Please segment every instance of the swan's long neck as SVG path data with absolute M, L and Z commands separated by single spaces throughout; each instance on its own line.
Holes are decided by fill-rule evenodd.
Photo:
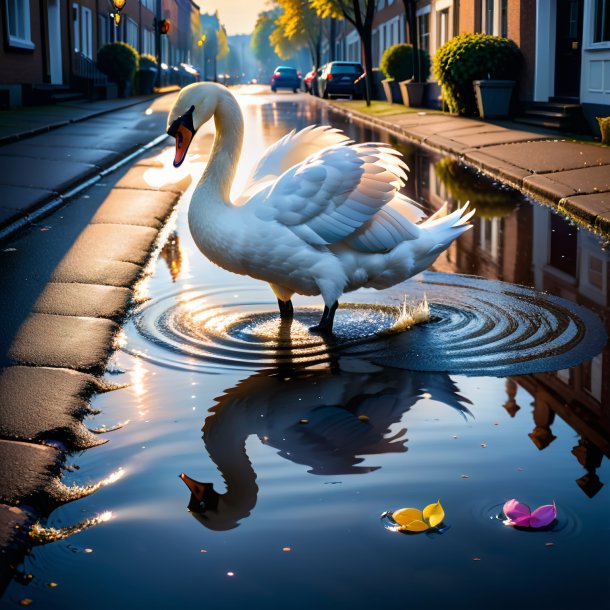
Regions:
M 210 198 L 230 204 L 230 192 L 241 151 L 243 142 L 244 124 L 241 110 L 235 98 L 228 92 L 222 92 L 214 114 L 216 133 L 212 150 L 205 170 L 197 187 L 204 190 L 206 194 L 205 199 Z

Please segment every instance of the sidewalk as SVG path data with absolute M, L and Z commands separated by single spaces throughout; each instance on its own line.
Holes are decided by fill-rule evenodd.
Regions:
M 63 204 L 65 200 L 106 173 L 109 169 L 165 139 L 165 113 L 154 112 L 155 101 L 164 96 L 151 95 L 133 98 L 26 108 L 0 112 L 0 241 Z
M 461 161 L 519 190 L 525 194 L 551 205 L 578 222 L 606 236 L 610 236 L 610 147 L 572 140 L 563 135 L 507 121 L 487 121 L 422 110 L 414 112 L 406 110 L 404 106 L 396 105 L 396 113 L 390 106 L 375 116 L 357 109 L 361 102 L 329 101 L 314 98 L 353 119 L 385 130 L 440 153 L 454 156 Z

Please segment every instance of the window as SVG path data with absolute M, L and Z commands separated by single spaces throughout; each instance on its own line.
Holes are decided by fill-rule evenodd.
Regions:
M 90 9 L 82 6 L 81 22 L 81 50 L 82 54 L 89 58 L 92 58 L 92 13 Z
M 154 32 L 151 30 L 143 29 L 143 46 L 142 53 L 147 54 L 156 55 L 155 43 L 155 39 Z
M 594 32 L 593 43 L 606 42 L 610 42 L 610 0 L 595 0 Z
M 502 0 L 501 5 L 501 29 L 500 34 L 503 38 L 508 36 L 508 13 L 507 6 L 508 0 Z
M 430 51 L 429 36 L 429 19 L 430 13 L 426 13 L 417 16 L 417 29 L 419 48 L 428 52 Z
M 28 49 L 36 48 L 31 39 L 30 20 L 30 13 L 29 0 L 5 0 L 8 26 L 8 42 L 10 46 Z
M 494 34 L 494 0 L 485 0 L 483 7 L 484 14 L 483 15 L 484 32 L 488 34 Z
M 80 52 L 80 16 L 79 5 L 75 3 L 72 6 L 73 32 L 73 36 L 74 52 Z
M 142 6 L 153 12 L 155 11 L 155 5 L 154 7 L 155 0 L 141 0 L 141 2 Z
M 134 20 L 128 17 L 125 23 L 125 42 L 130 45 L 137 50 L 139 45 L 138 44 L 138 26 Z

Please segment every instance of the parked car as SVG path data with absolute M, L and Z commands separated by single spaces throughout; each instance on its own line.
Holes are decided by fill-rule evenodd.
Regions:
M 275 93 L 279 88 L 290 89 L 295 93 L 301 88 L 301 72 L 292 67 L 278 66 L 275 70 L 270 83 L 271 89 Z
M 320 73 L 317 78 L 317 82 L 318 94 L 325 99 L 332 95 L 348 95 L 354 97 L 359 97 L 362 91 L 361 78 L 364 72 L 362 65 L 356 62 L 335 61 L 327 64 L 322 68 Z
M 317 70 L 313 67 L 312 70 L 306 74 L 303 78 L 303 88 L 306 93 L 313 94 L 312 85 L 313 82 L 316 77 Z

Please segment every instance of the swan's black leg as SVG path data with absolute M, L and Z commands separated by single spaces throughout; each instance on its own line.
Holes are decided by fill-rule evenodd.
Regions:
M 315 326 L 310 328 L 310 331 L 315 332 L 326 334 L 332 334 L 332 328 L 333 326 L 335 313 L 338 307 L 338 302 L 336 302 L 329 308 L 325 306 L 323 314 L 319 324 Z
M 291 300 L 285 301 L 278 299 L 279 310 L 280 312 L 280 317 L 283 319 L 293 319 L 293 306 Z

